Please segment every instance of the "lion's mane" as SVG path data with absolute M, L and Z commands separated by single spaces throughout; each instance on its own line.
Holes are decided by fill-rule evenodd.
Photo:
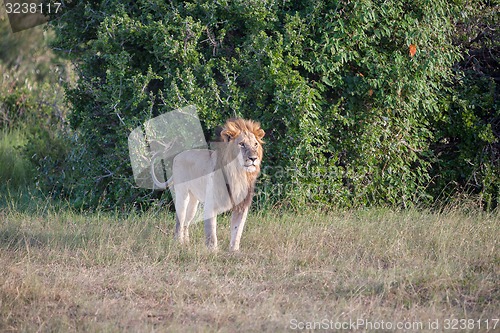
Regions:
M 260 127 L 260 123 L 250 120 L 241 119 L 231 119 L 227 120 L 220 134 L 219 141 L 224 143 L 223 148 L 218 150 L 217 159 L 217 169 L 223 170 L 224 177 L 228 191 L 233 202 L 233 210 L 238 211 L 242 211 L 250 206 L 254 192 L 256 180 L 260 172 L 260 163 L 255 166 L 255 171 L 251 172 L 246 171 L 240 167 L 236 163 L 232 163 L 235 159 L 238 149 L 235 139 L 242 136 L 253 134 L 259 144 L 254 151 L 257 154 L 259 162 L 262 161 L 263 153 L 263 148 L 262 148 L 264 132 Z

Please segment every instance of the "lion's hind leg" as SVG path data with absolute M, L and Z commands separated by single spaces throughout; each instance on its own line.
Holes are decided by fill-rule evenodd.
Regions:
M 190 201 L 190 196 L 188 191 L 180 186 L 175 188 L 175 202 L 176 218 L 175 237 L 181 244 L 185 242 L 186 219 L 187 211 L 188 206 Z
M 188 192 L 186 192 L 182 191 L 176 191 L 175 197 L 176 219 L 175 237 L 177 238 L 180 243 L 189 243 L 189 226 L 196 214 L 198 204 L 198 200 L 194 196 Z
M 184 227 L 184 242 L 187 243 L 189 242 L 189 227 L 194 218 L 196 214 L 199 201 L 192 195 L 189 195 L 189 198 L 186 210 L 186 213 Z

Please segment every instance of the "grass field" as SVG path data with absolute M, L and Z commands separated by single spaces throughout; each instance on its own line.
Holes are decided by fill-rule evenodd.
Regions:
M 128 215 L 97 213 L 88 214 L 47 208 L 24 212 L 12 206 L 0 210 L 0 332 L 260 332 L 275 332 L 314 328 L 326 331 L 384 331 L 433 332 L 498 331 L 500 310 L 500 261 L 499 248 L 500 218 L 499 214 L 470 213 L 451 210 L 441 213 L 411 210 L 398 212 L 376 209 L 321 214 L 312 212 L 300 214 L 251 214 L 244 231 L 240 254 L 228 253 L 228 217 L 219 220 L 220 251 L 212 253 L 205 249 L 202 224 L 193 225 L 190 246 L 180 246 L 172 240 L 173 216 L 159 212 Z

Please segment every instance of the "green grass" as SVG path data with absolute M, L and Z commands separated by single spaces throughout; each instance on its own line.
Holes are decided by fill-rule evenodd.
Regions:
M 205 250 L 202 224 L 192 226 L 191 245 L 180 246 L 172 240 L 173 218 L 170 214 L 154 212 L 130 215 L 101 213 L 85 214 L 43 207 L 39 211 L 23 212 L 7 207 L 0 212 L 0 331 L 47 332 L 127 332 L 182 331 L 187 332 L 288 331 L 307 322 L 337 323 L 360 320 L 413 324 L 416 331 L 430 331 L 428 324 L 437 320 L 441 332 L 448 318 L 483 320 L 481 331 L 485 331 L 486 318 L 491 326 L 499 316 L 499 257 L 498 240 L 500 221 L 498 214 L 468 213 L 452 210 L 440 214 L 414 210 L 397 212 L 374 209 L 322 214 L 312 212 L 301 214 L 251 214 L 243 235 L 241 253 L 228 253 L 228 218 L 219 219 L 220 250 L 216 253 Z M 470 331 L 478 331 L 477 323 Z M 358 326 L 359 332 L 367 328 Z
M 23 146 L 26 142 L 26 138 L 24 132 L 18 129 L 12 130 L 0 130 L 0 185 L 7 185 L 12 188 L 17 188 L 25 184 L 31 177 L 33 172 L 33 168 L 29 160 L 22 156 L 18 148 Z

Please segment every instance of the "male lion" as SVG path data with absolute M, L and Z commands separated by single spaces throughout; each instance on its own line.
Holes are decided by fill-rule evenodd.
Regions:
M 220 133 L 220 139 L 215 150 L 196 149 L 184 151 L 176 156 L 173 161 L 172 176 L 164 183 L 159 182 L 155 175 L 153 162 L 151 166 L 151 173 L 154 183 L 158 188 L 165 189 L 173 185 L 175 193 L 176 225 L 175 236 L 181 243 L 189 241 L 189 225 L 195 216 L 199 202 L 204 203 L 204 225 L 207 247 L 217 249 L 216 222 L 217 214 L 227 211 L 232 209 L 230 251 L 238 251 L 242 233 L 254 191 L 255 182 L 260 172 L 260 166 L 263 154 L 262 144 L 265 133 L 258 122 L 236 118 L 227 120 Z

